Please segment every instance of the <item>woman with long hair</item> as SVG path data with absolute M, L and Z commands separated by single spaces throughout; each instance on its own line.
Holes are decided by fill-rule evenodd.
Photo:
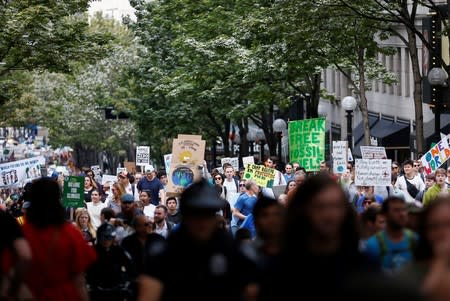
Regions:
M 97 186 L 96 182 L 91 177 L 87 176 L 86 176 L 84 180 L 84 199 L 86 203 L 91 202 L 91 194 L 94 190 L 98 189 Z
M 87 210 L 88 209 L 82 208 L 78 208 L 75 213 L 75 224 L 76 226 L 81 232 L 85 241 L 90 245 L 92 245 L 95 243 L 96 235 L 96 231 L 92 223 L 90 215 Z
M 59 185 L 56 181 L 49 178 L 42 178 L 33 182 L 29 196 L 30 205 L 27 211 L 27 222 L 23 227 L 24 234 L 31 247 L 32 253 L 32 264 L 26 278 L 26 282 L 36 300 L 48 301 L 71 300 L 69 301 L 87 300 L 88 297 L 84 279 L 84 274 L 88 267 L 95 261 L 96 257 L 94 250 L 86 244 L 79 230 L 72 224 L 65 221 Z
M 214 184 L 217 187 L 218 191 L 220 187 L 220 195 L 219 196 L 224 199 L 226 199 L 227 193 L 226 187 L 224 185 L 225 176 L 223 174 L 219 173 L 215 175 L 214 176 Z
M 121 198 L 125 193 L 126 195 L 126 191 L 123 185 L 117 182 L 112 185 L 111 191 L 112 193 L 110 196 L 108 202 L 107 200 L 107 205 L 108 207 L 113 209 L 115 212 L 117 214 L 121 212 Z

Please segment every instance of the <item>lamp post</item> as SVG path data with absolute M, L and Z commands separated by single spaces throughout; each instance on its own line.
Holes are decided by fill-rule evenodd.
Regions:
M 260 151 L 259 158 L 260 156 L 260 161 L 263 162 L 264 158 L 264 150 L 265 138 L 265 134 L 263 130 L 262 129 L 258 129 L 256 132 L 256 140 L 260 142 Z
M 250 155 L 253 156 L 254 154 L 254 142 L 256 139 L 256 132 L 254 130 L 250 129 L 247 134 L 246 136 L 248 141 L 250 145 Z
M 342 101 L 342 108 L 346 111 L 347 125 L 347 139 L 348 145 L 351 151 L 353 150 L 353 145 L 352 124 L 352 114 L 355 109 L 357 105 L 357 103 L 356 99 L 352 96 L 346 96 Z
M 279 166 L 281 166 L 282 158 L 282 134 L 285 129 L 286 129 L 287 125 L 285 121 L 283 119 L 279 118 L 279 119 L 274 120 L 272 127 L 273 127 L 274 132 L 277 132 L 278 142 L 278 154 Z
M 435 104 L 435 111 L 434 109 L 435 117 L 435 133 L 436 144 L 440 139 L 440 123 L 441 105 L 442 99 L 441 101 L 442 94 L 440 89 L 448 86 L 447 82 L 448 76 L 446 72 L 442 68 L 434 67 L 428 73 L 427 77 L 428 81 L 432 87 L 434 93 L 433 94 L 437 96 L 433 99 Z

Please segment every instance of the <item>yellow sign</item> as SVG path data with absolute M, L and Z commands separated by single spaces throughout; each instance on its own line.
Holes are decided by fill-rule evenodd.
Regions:
M 244 175 L 244 179 L 247 180 L 251 180 L 255 181 L 257 185 L 264 187 L 270 188 L 273 186 L 274 180 L 276 173 L 275 169 L 264 167 L 266 166 L 253 164 L 248 164 L 245 169 Z

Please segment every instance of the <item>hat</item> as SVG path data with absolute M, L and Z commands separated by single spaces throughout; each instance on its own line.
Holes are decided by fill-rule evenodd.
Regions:
M 123 171 L 119 173 L 118 176 L 121 177 L 125 178 L 129 178 L 130 174 L 126 171 Z
M 145 168 L 145 173 L 152 172 L 155 170 L 153 166 L 151 165 L 146 165 Z
M 122 202 L 134 202 L 134 196 L 131 194 L 124 194 L 121 198 Z
M 106 222 L 104 223 L 98 227 L 97 232 L 97 240 L 99 241 L 112 240 L 115 238 L 116 234 L 116 230 L 114 226 Z
M 183 215 L 187 211 L 194 213 L 197 212 L 212 212 L 214 213 L 219 210 L 225 206 L 225 200 L 219 197 L 214 187 L 209 185 L 206 180 L 202 179 L 201 181 L 194 183 L 188 187 L 186 189 L 181 195 L 180 200 L 180 211 Z

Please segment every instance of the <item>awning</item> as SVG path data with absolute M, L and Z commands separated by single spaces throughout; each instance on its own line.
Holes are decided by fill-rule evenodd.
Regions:
M 378 139 L 379 146 L 389 147 L 390 146 L 409 146 L 409 129 L 410 125 L 408 123 L 385 119 L 369 115 L 369 120 L 370 136 Z M 353 155 L 357 157 L 361 157 L 360 146 L 363 144 L 364 140 L 363 122 L 361 121 L 359 125 L 358 123 L 357 130 L 359 127 L 361 132 L 357 133 L 361 136 L 354 135 L 354 137 L 361 137 L 357 140 L 355 140 L 355 146 L 353 151 Z

